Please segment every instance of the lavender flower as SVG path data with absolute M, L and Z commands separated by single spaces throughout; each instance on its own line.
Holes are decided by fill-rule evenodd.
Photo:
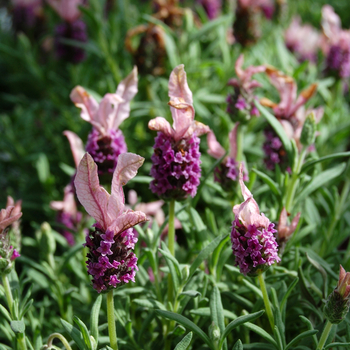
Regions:
M 230 146 L 230 150 L 228 156 L 223 159 L 222 163 L 217 166 L 214 170 L 214 180 L 220 183 L 222 187 L 226 190 L 232 189 L 234 182 L 238 180 L 239 176 L 239 170 L 240 162 L 236 161 L 237 155 L 237 129 L 239 124 L 238 122 L 229 134 Z M 224 148 L 220 145 L 216 139 L 215 135 L 212 131 L 207 134 L 208 153 L 216 159 L 220 159 L 224 156 L 226 152 Z M 247 171 L 244 171 L 243 180 L 248 181 Z
M 22 212 L 18 212 L 18 208 L 20 209 L 20 205 L 18 206 L 17 204 L 14 206 L 7 206 L 6 209 L 1 209 L 0 214 L 0 275 L 7 274 L 10 272 L 13 265 L 13 261 L 20 255 L 16 249 L 12 246 L 10 242 L 10 238 L 8 233 L 9 229 L 9 226 L 14 224 L 22 216 Z
M 333 324 L 338 324 L 344 320 L 349 310 L 350 306 L 350 272 L 346 272 L 340 264 L 340 269 L 339 278 L 337 286 L 329 296 L 324 309 L 324 313 L 327 319 Z
M 95 230 L 87 236 L 85 246 L 89 248 L 87 264 L 88 272 L 92 277 L 93 287 L 98 293 L 108 291 L 134 280 L 137 269 L 137 258 L 133 251 L 137 238 L 135 238 L 131 228 L 139 223 L 148 220 L 143 212 L 126 209 L 124 203 L 125 201 L 122 186 L 135 176 L 139 167 L 143 164 L 144 158 L 132 153 L 125 153 L 120 155 L 117 166 L 114 172 L 111 189 L 111 195 L 100 185 L 97 172 L 97 166 L 87 152 L 78 166 L 76 177 L 74 181 L 78 198 L 87 211 L 97 222 L 94 226 Z
M 287 135 L 290 139 L 294 139 L 299 149 L 302 147 L 300 140 L 301 132 L 306 118 L 311 112 L 315 113 L 316 120 L 319 121 L 323 115 L 323 109 L 319 108 L 315 110 L 305 110 L 304 105 L 313 95 L 316 92 L 317 84 L 312 84 L 301 92 L 297 97 L 297 86 L 293 78 L 285 75 L 276 69 L 271 67 L 267 67 L 266 72 L 269 77 L 271 82 L 276 88 L 280 95 L 280 102 L 277 104 L 265 98 L 261 99 L 260 103 L 265 106 L 272 108 L 275 116 L 281 123 Z M 282 143 L 274 131 L 269 126 L 265 131 L 266 140 L 263 146 L 265 153 L 264 161 L 267 168 L 273 170 L 278 163 L 284 169 L 288 168 L 289 162 L 286 151 L 284 149 Z
M 266 67 L 262 66 L 250 66 L 243 70 L 244 56 L 240 55 L 235 64 L 235 70 L 237 77 L 229 80 L 228 85 L 233 86 L 234 88 L 234 93 L 228 95 L 227 100 L 228 104 L 227 111 L 234 120 L 238 120 L 243 123 L 246 123 L 253 116 L 259 116 L 260 114 L 254 104 L 256 97 L 254 93 L 255 88 L 259 87 L 260 85 L 256 80 L 252 80 L 252 76 L 257 73 L 264 72 Z
M 317 30 L 310 25 L 302 25 L 300 17 L 294 17 L 289 27 L 285 33 L 285 43 L 288 49 L 295 54 L 299 61 L 302 62 L 306 60 L 313 62 L 317 62 L 317 51 L 320 45 L 320 35 Z
M 65 187 L 64 192 L 64 197 L 63 201 L 51 201 L 50 208 L 58 211 L 56 219 L 57 222 L 67 229 L 59 228 L 58 230 L 66 239 L 69 245 L 73 246 L 75 244 L 75 240 L 73 232 L 77 232 L 80 223 L 82 219 L 82 213 L 77 210 L 76 202 L 74 197 L 74 189 L 71 183 Z
M 28 31 L 35 30 L 39 26 L 42 20 L 43 4 L 43 0 L 13 0 L 11 1 L 13 9 L 12 22 L 13 27 L 16 32 L 21 32 L 28 33 Z
M 170 106 L 174 123 L 172 127 L 163 117 L 158 117 L 150 121 L 148 125 L 150 129 L 158 131 L 157 137 L 155 138 L 154 153 L 152 156 L 152 163 L 151 174 L 154 178 L 150 185 L 151 191 L 165 199 L 175 199 L 180 200 L 186 198 L 188 195 L 195 196 L 201 175 L 199 143 L 200 143 L 198 136 L 207 133 L 210 129 L 203 124 L 194 121 L 194 111 L 192 97 L 192 93 L 187 84 L 187 80 L 183 65 L 179 65 L 172 72 L 169 79 L 169 88 Z
M 87 28 L 85 22 L 79 19 L 72 22 L 64 22 L 57 25 L 55 29 L 54 40 L 55 53 L 57 58 L 74 63 L 78 63 L 82 61 L 86 58 L 86 53 L 84 49 L 80 47 L 71 45 L 68 45 L 63 41 L 67 39 L 77 41 L 82 43 L 86 43 L 88 39 L 87 32 Z
M 258 205 L 250 192 L 244 184 L 243 179 L 243 168 L 241 164 L 240 171 L 240 178 L 239 180 L 243 197 L 245 201 L 241 204 L 233 207 L 235 219 L 232 224 L 231 238 L 233 254 L 235 255 L 236 266 L 238 265 L 241 272 L 245 275 L 255 276 L 264 271 L 274 263 L 281 260 L 278 255 L 277 244 L 274 235 L 275 231 L 274 226 L 264 214 L 260 215 L 260 211 Z
M 93 125 L 93 129 L 88 137 L 86 149 L 91 155 L 98 166 L 98 172 L 101 176 L 102 174 L 111 175 L 114 171 L 117 165 L 118 158 L 121 153 L 127 152 L 127 146 L 122 132 L 119 127 L 123 120 L 129 117 L 130 111 L 130 102 L 137 92 L 137 69 L 135 66 L 133 71 L 119 84 L 116 93 L 109 93 L 104 96 L 100 103 L 99 103 L 80 86 L 75 87 L 71 93 L 70 97 L 77 107 L 81 109 L 81 118 L 89 122 Z M 76 166 L 78 164 L 83 154 L 83 143 L 77 135 L 69 131 L 65 131 L 65 134 L 69 140 Z
M 84 43 L 88 41 L 86 23 L 79 19 L 81 14 L 78 6 L 84 4 L 84 0 L 48 0 L 48 2 L 52 7 L 64 21 L 63 23 L 57 25 L 55 30 L 54 41 L 55 50 L 57 58 L 72 62 L 73 63 L 79 63 L 85 59 L 85 51 L 83 48 L 65 44 L 64 41 L 65 39 L 78 41 Z
M 203 7 L 209 19 L 212 20 L 218 17 L 221 10 L 222 5 L 222 1 L 220 0 L 198 0 L 198 1 Z
M 287 223 L 287 218 L 289 214 L 287 212 L 284 206 L 283 208 L 280 215 L 278 225 L 277 227 L 276 238 L 278 244 L 279 250 L 279 254 L 282 255 L 286 244 L 296 229 L 299 222 L 301 212 L 298 212 L 294 218 L 292 219 L 290 224 Z
M 322 9 L 322 18 L 323 40 L 321 46 L 326 58 L 326 72 L 333 75 L 341 79 L 350 77 L 350 30 L 341 30 L 341 22 L 339 16 L 336 14 L 331 6 L 325 5 Z

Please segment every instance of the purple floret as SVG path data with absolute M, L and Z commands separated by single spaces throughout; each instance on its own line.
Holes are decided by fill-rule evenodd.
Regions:
M 268 170 L 274 170 L 277 163 L 283 169 L 287 168 L 288 164 L 288 159 L 287 154 L 280 139 L 277 135 L 273 130 L 269 128 L 264 131 L 265 137 L 266 139 L 263 145 L 263 149 L 265 154 L 264 162 Z
M 221 0 L 198 0 L 198 1 L 203 7 L 209 19 L 212 20 L 218 17 L 221 10 L 222 3 Z
M 253 225 L 249 225 L 247 230 L 236 217 L 232 224 L 231 239 L 233 253 L 235 256 L 235 263 L 237 267 L 238 265 L 242 274 L 252 276 L 256 275 L 264 271 L 275 262 L 280 262 L 280 259 L 278 255 L 278 245 L 274 236 L 277 231 L 274 228 L 274 223 L 270 224 L 267 229 Z
M 90 251 L 87 256 L 88 258 L 87 262 L 88 272 L 93 278 L 92 281 L 93 287 L 98 293 L 116 288 L 134 280 L 135 274 L 138 269 L 137 262 L 137 258 L 133 251 L 137 238 L 134 237 L 133 229 L 130 228 L 121 233 L 114 235 L 114 232 L 108 230 L 105 232 L 102 231 L 99 225 L 95 225 L 95 231 L 91 233 L 87 236 L 85 246 L 89 247 Z M 113 237 L 113 243 L 110 242 L 111 234 Z
M 155 139 L 154 152 L 151 158 L 152 162 L 151 175 L 154 179 L 149 186 L 152 192 L 165 199 L 175 199 L 180 200 L 186 198 L 189 194 L 193 197 L 196 195 L 198 186 L 200 182 L 201 172 L 200 163 L 201 165 L 200 156 L 201 154 L 199 150 L 200 139 L 194 135 L 189 140 L 182 140 L 175 142 L 171 137 L 166 135 L 162 132 L 158 132 L 157 136 Z
M 350 45 L 345 48 L 338 45 L 332 45 L 327 56 L 326 61 L 326 70 L 330 71 L 331 73 L 336 74 L 340 78 L 350 78 Z
M 109 130 L 109 135 L 103 136 L 101 138 L 100 134 L 94 127 L 92 131 L 89 135 L 86 147 L 86 151 L 92 156 L 95 162 L 98 166 L 98 175 L 113 174 L 116 167 L 118 156 L 122 153 L 127 153 L 127 146 L 125 142 L 124 136 L 121 130 Z
M 67 39 L 77 41 L 82 43 L 86 43 L 88 39 L 86 23 L 79 19 L 73 22 L 64 22 L 56 26 L 55 33 L 55 52 L 58 59 L 62 59 L 74 63 L 78 63 L 84 60 L 86 55 L 85 51 L 83 48 L 71 45 L 64 43 L 62 39 Z

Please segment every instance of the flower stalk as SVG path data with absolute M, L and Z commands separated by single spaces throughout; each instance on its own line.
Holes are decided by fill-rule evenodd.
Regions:
M 273 330 L 275 325 L 274 322 L 274 317 L 272 311 L 271 305 L 269 300 L 265 282 L 264 278 L 263 273 L 259 273 L 258 276 L 258 278 L 263 296 L 264 303 L 266 312 L 268 317 L 271 328 Z
M 110 290 L 107 294 L 107 309 L 108 329 L 109 337 L 110 341 L 110 345 L 113 350 L 118 350 L 118 346 L 116 328 L 115 322 L 114 307 L 113 290 Z
M 317 350 L 322 350 L 325 344 L 331 330 L 333 325 L 332 324 L 330 321 L 327 321 L 317 347 Z

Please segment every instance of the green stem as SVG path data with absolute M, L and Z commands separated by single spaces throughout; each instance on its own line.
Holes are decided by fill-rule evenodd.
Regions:
M 266 311 L 272 330 L 274 330 L 274 319 L 272 311 L 270 302 L 268 296 L 266 287 L 264 279 L 263 273 L 258 274 L 258 278 L 263 296 L 264 303 Z
M 170 252 L 174 257 L 175 255 L 175 200 L 171 200 L 169 203 L 169 219 L 168 224 L 169 222 L 168 233 L 168 247 Z
M 332 327 L 333 326 L 331 322 L 329 321 L 328 320 L 325 326 L 322 334 L 318 344 L 317 350 L 322 350 L 328 337 Z
M 236 161 L 240 162 L 244 160 L 243 157 L 243 149 L 244 131 L 244 125 L 238 125 L 237 129 L 237 133 L 236 144 L 237 150 Z
M 3 274 L 2 277 L 3 286 L 5 291 L 5 294 L 10 312 L 12 319 L 14 319 L 13 310 L 13 298 L 9 282 L 8 278 L 6 274 Z
M 52 343 L 55 338 L 58 338 L 62 343 L 67 350 L 72 350 L 72 349 L 69 344 L 67 340 L 64 336 L 59 333 L 54 333 L 50 335 L 47 342 L 47 347 L 50 348 L 52 347 Z
M 114 307 L 113 290 L 112 290 L 107 293 L 107 310 L 108 328 L 110 343 L 111 348 L 114 350 L 118 350 L 117 336 L 114 312 Z
M 293 203 L 295 194 L 299 183 L 299 175 L 306 155 L 307 149 L 306 147 L 303 147 L 301 153 L 298 158 L 298 161 L 294 169 L 293 168 L 292 178 L 287 190 L 286 200 L 286 204 L 285 207 L 288 213 L 289 212 L 290 212 L 292 208 Z
M 2 280 L 5 293 L 12 320 L 16 320 L 15 314 L 13 308 L 13 303 L 14 303 L 10 285 L 8 278 L 6 274 L 2 274 Z M 16 336 L 19 350 L 27 350 L 25 335 L 24 333 L 17 333 Z

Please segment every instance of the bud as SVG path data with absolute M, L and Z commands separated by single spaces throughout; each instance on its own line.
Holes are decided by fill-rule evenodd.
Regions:
M 325 317 L 333 324 L 338 324 L 344 320 L 349 310 L 350 304 L 350 272 L 346 272 L 340 264 L 340 271 L 338 283 L 337 287 L 333 291 L 329 296 L 326 302 L 324 310 Z
M 303 126 L 301 134 L 300 141 L 304 146 L 308 146 L 312 145 L 315 141 L 316 127 L 315 115 L 312 111 L 312 113 L 308 115 Z
M 43 255 L 45 257 L 49 255 L 54 253 L 56 249 L 56 244 L 55 239 L 53 235 L 51 226 L 46 222 L 44 222 L 41 226 L 40 231 L 37 232 L 36 235 L 40 245 L 40 251 Z
M 218 342 L 220 339 L 220 330 L 218 326 L 213 322 L 212 323 L 209 327 L 209 335 L 211 340 L 215 342 Z

